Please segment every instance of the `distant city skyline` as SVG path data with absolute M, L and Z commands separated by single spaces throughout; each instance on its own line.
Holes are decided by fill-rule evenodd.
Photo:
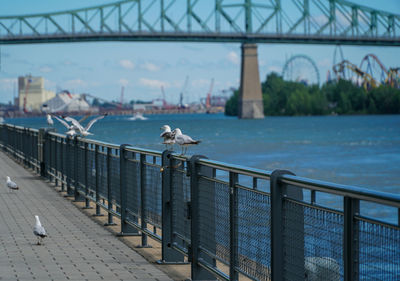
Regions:
M 232 87 L 238 88 L 240 79 L 240 44 L 218 43 L 209 43 L 109 42 L 93 42 L 86 43 L 35 44 L 27 45 L 1 45 L 0 94 L 0 102 L 5 103 L 13 100 L 13 95 L 17 95 L 17 78 L 28 74 L 44 77 L 46 90 L 58 91 L 66 89 L 74 93 L 87 93 L 109 100 L 120 100 L 122 85 L 124 89 L 124 100 L 151 100 L 162 97 L 161 86 L 164 86 L 167 102 L 177 103 L 187 75 L 189 80 L 184 103 L 196 101 L 206 96 L 213 78 L 214 82 L 213 94 L 222 94 L 222 91 Z M 260 78 L 262 83 L 270 72 L 274 71 L 280 74 L 287 59 L 292 55 L 301 54 L 307 55 L 314 60 L 320 72 L 321 82 L 325 82 L 327 73 L 332 67 L 335 45 L 266 44 L 258 44 Z M 33 3 L 29 1 L 15 0 L 3 5 L 0 16 L 42 13 L 75 9 L 116 2 L 111 0 L 86 0 L 56 1 L 44 0 Z M 400 47 L 342 46 L 345 58 L 358 66 L 366 54 L 375 53 L 387 68 L 400 66 Z M 374 8 L 400 14 L 400 2 L 395 0 L 375 1 L 358 1 L 353 2 Z

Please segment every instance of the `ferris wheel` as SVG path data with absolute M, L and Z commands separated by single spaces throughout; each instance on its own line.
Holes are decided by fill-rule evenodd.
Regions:
M 282 75 L 283 79 L 287 81 L 300 82 L 306 85 L 310 85 L 315 84 L 319 85 L 320 81 L 320 76 L 319 71 L 314 61 L 309 57 L 305 55 L 299 54 L 301 55 L 295 55 L 288 59 L 285 64 L 283 68 Z

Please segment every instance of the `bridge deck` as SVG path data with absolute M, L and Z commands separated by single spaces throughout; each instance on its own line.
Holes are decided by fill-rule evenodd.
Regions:
M 167 275 L 117 238 L 109 231 L 85 215 L 75 206 L 53 189 L 45 182 L 16 163 L 0 151 L 0 178 L 3 183 L 0 186 L 0 280 L 143 280 L 171 280 Z M 36 245 L 36 239 L 33 234 L 34 216 L 38 214 L 49 235 L 41 246 Z M 20 185 L 20 190 L 9 192 L 5 184 L 5 176 L 9 176 Z

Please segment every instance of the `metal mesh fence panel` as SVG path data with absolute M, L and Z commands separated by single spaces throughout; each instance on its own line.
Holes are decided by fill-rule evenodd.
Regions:
M 229 207 L 229 189 L 228 185 L 202 178 L 199 178 L 199 185 L 199 244 L 208 251 L 215 254 L 218 258 L 226 263 L 229 263 L 230 253 L 230 226 L 229 214 L 230 216 Z
M 238 266 L 242 271 L 259 280 L 270 280 L 270 274 L 271 258 L 270 254 L 271 250 L 270 216 L 271 212 L 270 197 L 266 194 L 255 192 L 251 190 L 243 189 L 238 188 Z
M 174 234 L 173 238 L 173 242 L 176 242 L 180 247 L 185 249 L 187 248 L 187 244 L 190 240 L 190 221 L 187 217 L 188 212 L 188 208 L 187 204 L 190 200 L 190 178 L 186 176 L 186 171 L 181 169 L 173 169 L 172 174 L 172 188 L 171 195 L 173 203 L 172 204 L 172 226 Z M 180 166 L 183 167 L 183 164 Z
M 294 202 L 285 200 L 283 209 L 283 221 L 284 229 L 283 234 L 284 256 L 284 276 L 285 280 L 321 280 L 343 280 L 343 238 L 344 220 L 343 215 L 323 209 L 319 209 L 311 206 L 304 206 Z
M 129 160 L 126 164 L 126 173 L 127 195 L 127 209 L 133 214 L 138 217 L 141 215 L 141 200 L 140 177 L 140 163 L 135 160 Z
M 98 186 L 98 191 L 100 196 L 104 198 L 107 198 L 108 194 L 107 189 L 107 156 L 103 151 L 102 153 L 98 153 L 98 162 L 99 168 L 97 172 L 98 174 L 98 181 L 99 179 Z
M 120 206 L 120 160 L 118 156 L 112 155 L 110 161 L 110 169 L 111 175 L 110 173 L 111 191 L 112 195 L 111 197 L 114 203 Z
M 358 250 L 359 270 L 359 280 L 400 280 L 400 229 L 366 221 L 358 220 L 359 242 Z
M 161 174 L 159 166 L 154 166 L 146 165 L 146 173 L 145 188 L 146 192 L 145 205 L 146 206 L 145 215 L 146 222 L 150 223 L 160 228 L 161 228 L 161 205 L 162 201 L 161 196 L 162 189 L 161 182 Z

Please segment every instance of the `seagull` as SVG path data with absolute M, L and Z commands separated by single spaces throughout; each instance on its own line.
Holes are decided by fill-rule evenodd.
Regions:
M 7 187 L 11 190 L 18 190 L 19 188 L 17 184 L 11 180 L 9 176 L 7 176 Z
M 166 146 L 167 149 L 170 144 L 173 148 L 173 146 L 175 142 L 175 133 L 171 131 L 171 129 L 169 125 L 163 125 L 160 129 L 164 131 L 159 135 L 164 139 L 163 144 L 167 145 Z
M 73 125 L 68 124 L 64 119 L 60 118 L 55 115 L 52 116 L 55 118 L 67 128 L 69 130 L 66 133 L 67 137 L 68 136 L 74 137 L 72 136 L 76 135 L 76 131 L 79 130 Z
M 94 135 L 88 131 L 90 130 L 90 129 L 94 123 L 108 115 L 107 113 L 106 113 L 91 120 L 85 128 L 75 119 L 71 117 L 65 117 L 64 120 L 70 122 L 72 122 L 73 126 L 77 127 L 81 135 L 85 137 L 89 135 Z
M 184 155 L 187 151 L 187 147 L 191 145 L 196 145 L 200 143 L 202 141 L 198 140 L 193 140 L 190 136 L 182 134 L 181 130 L 178 128 L 177 128 L 173 130 L 173 132 L 175 135 L 175 142 L 182 147 L 182 154 L 180 155 Z
M 38 242 L 37 240 L 37 245 L 41 245 L 43 238 L 47 237 L 47 236 L 46 232 L 39 219 L 39 216 L 35 215 L 36 222 L 34 227 L 33 230 L 34 235 L 37 236 Z
M 47 114 L 47 123 L 49 126 L 53 126 L 54 124 L 54 120 L 53 122 L 52 118 L 50 114 Z

